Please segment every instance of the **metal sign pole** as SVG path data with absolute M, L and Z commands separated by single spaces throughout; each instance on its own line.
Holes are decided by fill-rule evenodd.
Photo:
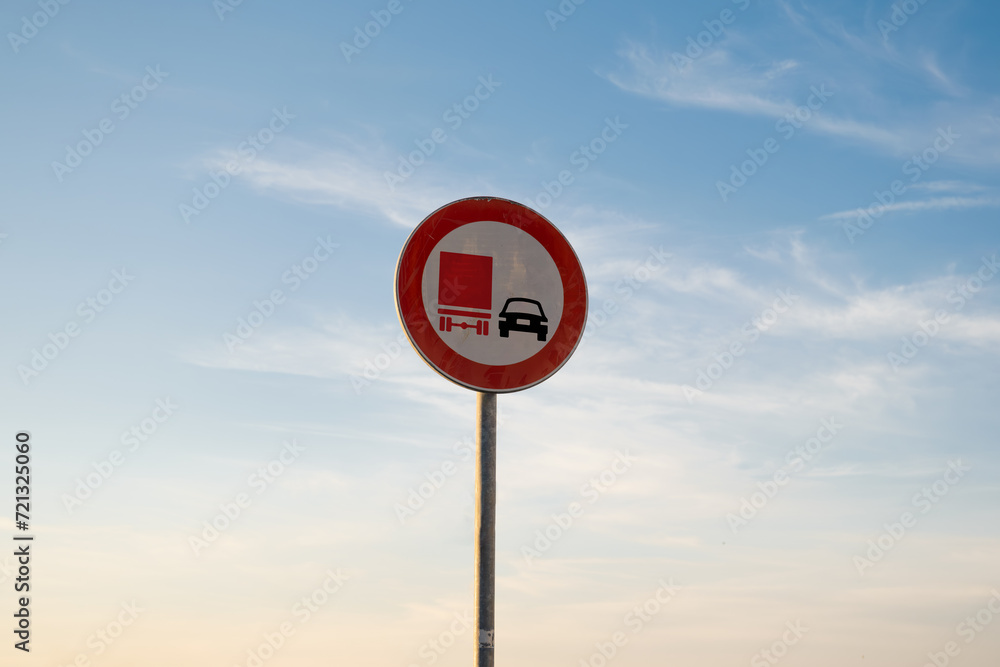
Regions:
M 496 393 L 478 392 L 477 399 L 476 518 L 475 523 L 476 552 L 475 557 L 475 626 L 478 632 L 475 667 L 494 667 L 495 599 L 495 514 L 496 492 L 496 429 L 497 397 Z

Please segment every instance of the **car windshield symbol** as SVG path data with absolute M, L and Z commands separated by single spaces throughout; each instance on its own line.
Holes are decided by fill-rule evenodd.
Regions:
M 508 298 L 499 314 L 498 323 L 499 336 L 508 338 L 511 331 L 535 333 L 538 341 L 545 341 L 548 333 L 547 320 L 542 307 L 538 301 L 525 298 Z

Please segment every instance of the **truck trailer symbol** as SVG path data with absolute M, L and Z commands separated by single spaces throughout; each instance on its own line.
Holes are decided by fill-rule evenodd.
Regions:
M 487 256 L 441 251 L 440 256 L 438 306 L 439 330 L 450 332 L 454 326 L 465 329 L 475 329 L 476 335 L 488 335 L 492 304 L 492 289 L 493 257 Z M 476 320 L 474 323 L 453 320 L 453 317 Z

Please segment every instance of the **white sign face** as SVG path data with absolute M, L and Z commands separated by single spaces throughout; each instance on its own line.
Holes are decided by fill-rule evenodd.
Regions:
M 492 221 L 480 221 L 462 225 L 447 234 L 432 248 L 421 277 L 421 288 L 426 315 L 438 336 L 453 350 L 466 359 L 489 366 L 505 366 L 524 361 L 542 350 L 560 323 L 563 313 L 564 288 L 559 269 L 547 250 L 532 235 L 513 225 Z

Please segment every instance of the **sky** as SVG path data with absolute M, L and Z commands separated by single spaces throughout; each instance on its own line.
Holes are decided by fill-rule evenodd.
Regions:
M 1000 457 L 997 453 L 1000 332 L 1000 50 L 997 5 L 982 0 L 625 2 L 510 2 L 183 0 L 171 3 L 12 1 L 0 9 L 3 159 L 0 163 L 0 394 L 3 452 L 0 582 L 4 665 L 305 667 L 316 665 L 451 667 L 472 659 L 474 393 L 437 375 L 408 344 L 395 312 L 392 275 L 406 238 L 425 217 L 452 200 L 489 195 L 521 202 L 550 219 L 573 245 L 586 275 L 590 307 L 583 341 L 559 373 L 527 391 L 499 395 L 496 663 L 532 666 L 988 666 L 1000 650 Z M 28 534 L 30 542 L 30 653 L 14 648 L 18 598 L 14 536 Z M 17 434 L 30 440 L 30 530 L 15 526 Z

